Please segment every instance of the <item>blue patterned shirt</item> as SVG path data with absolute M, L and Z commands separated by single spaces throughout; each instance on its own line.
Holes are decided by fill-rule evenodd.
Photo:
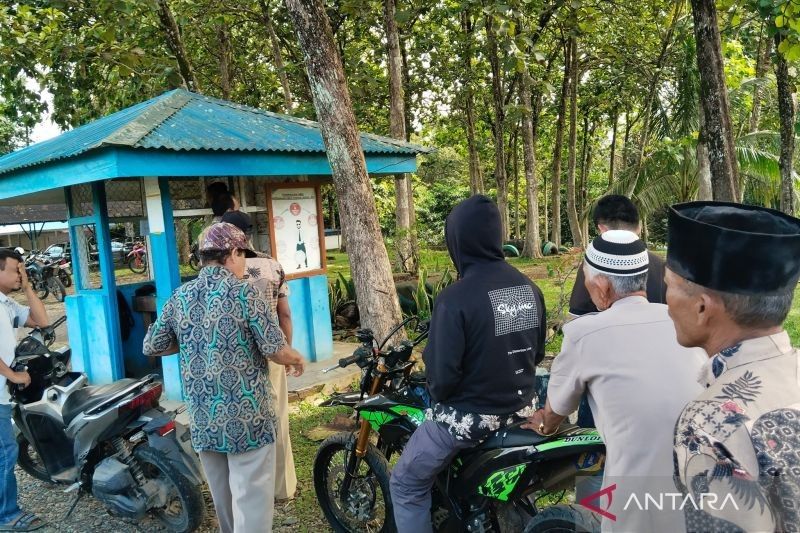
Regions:
M 180 364 L 184 393 L 190 417 L 192 444 L 196 450 L 236 454 L 260 448 L 274 441 L 274 414 L 267 358 L 287 343 L 265 301 L 248 282 L 238 279 L 227 269 L 217 266 L 203 267 L 196 279 L 184 284 L 173 293 L 145 337 L 143 350 L 145 355 L 163 352 L 176 340 L 180 350 Z

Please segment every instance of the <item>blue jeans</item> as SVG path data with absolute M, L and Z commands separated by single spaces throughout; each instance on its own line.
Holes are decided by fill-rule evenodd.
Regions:
M 17 484 L 14 471 L 18 453 L 18 448 L 11 421 L 11 405 L 0 404 L 0 524 L 5 524 L 16 518 L 21 512 L 17 502 Z

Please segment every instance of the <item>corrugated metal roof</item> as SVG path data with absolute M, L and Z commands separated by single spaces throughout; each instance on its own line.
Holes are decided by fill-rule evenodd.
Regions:
M 0 157 L 0 175 L 18 169 L 76 156 L 105 146 L 121 146 L 134 148 L 170 150 L 210 150 L 288 152 L 325 152 L 318 123 L 285 115 L 276 114 L 177 89 L 71 130 L 49 140 L 41 142 Z M 362 148 L 366 154 L 387 154 L 410 155 L 429 152 L 425 147 L 370 134 L 361 134 Z

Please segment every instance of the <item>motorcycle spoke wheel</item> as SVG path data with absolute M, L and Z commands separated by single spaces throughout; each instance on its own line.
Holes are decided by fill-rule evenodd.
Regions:
M 350 434 L 340 434 L 332 437 L 321 446 L 314 464 L 314 479 L 316 492 L 328 520 L 336 532 L 381 532 L 386 533 L 395 531 L 389 492 L 389 475 L 388 464 L 375 448 L 371 447 L 353 474 L 347 495 L 341 493 L 346 474 L 348 460 L 351 453 L 347 448 L 347 440 Z

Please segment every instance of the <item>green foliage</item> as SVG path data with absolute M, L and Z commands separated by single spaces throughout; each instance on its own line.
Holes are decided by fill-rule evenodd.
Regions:
M 450 267 L 446 267 L 441 276 L 436 279 L 430 275 L 426 268 L 420 268 L 416 289 L 413 294 L 415 309 L 409 314 L 418 316 L 421 320 L 431 318 L 434 302 L 443 289 L 452 284 L 455 280 L 451 272 Z
M 329 307 L 331 315 L 331 321 L 334 322 L 337 312 L 341 309 L 344 304 L 351 303 L 356 301 L 356 295 L 354 281 L 349 277 L 345 277 L 340 271 L 335 278 L 329 281 L 329 288 L 328 292 L 329 300 Z

